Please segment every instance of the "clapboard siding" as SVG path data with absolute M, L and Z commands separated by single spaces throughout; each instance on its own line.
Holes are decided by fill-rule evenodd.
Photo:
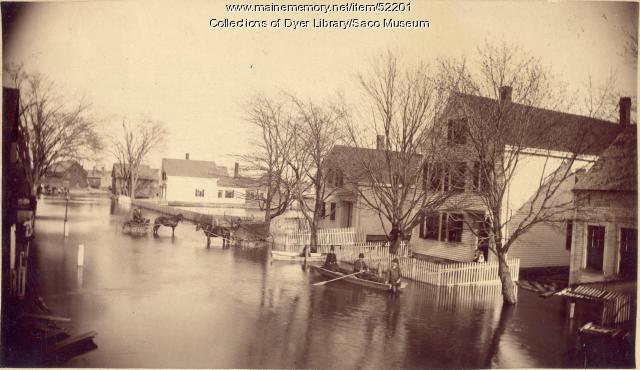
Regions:
M 575 175 L 571 175 L 559 186 L 553 197 L 546 202 L 546 207 L 555 207 L 561 205 L 566 205 L 564 214 L 559 214 L 553 222 L 535 224 L 529 230 L 514 241 L 508 253 L 510 257 L 520 258 L 521 268 L 569 266 L 571 259 L 571 251 L 566 249 L 566 220 L 571 219 L 573 215 L 573 207 L 571 203 L 573 196 L 571 190 L 575 182 Z M 515 212 L 507 224 L 507 233 L 511 233 L 530 213 L 538 210 L 539 206 L 530 207 L 533 199 L 529 199 Z
M 410 243 L 411 250 L 414 252 L 431 256 L 463 262 L 472 261 L 475 255 L 475 247 L 477 242 L 477 238 L 468 227 L 465 223 L 462 234 L 462 243 L 455 243 L 443 242 L 435 240 L 425 239 L 419 237 L 419 228 L 417 227 L 414 229 Z
M 566 227 L 566 223 L 562 225 L 539 224 L 534 226 L 526 233 L 516 240 L 512 245 L 508 253 L 509 257 L 520 258 L 521 268 L 561 266 L 569 266 L 571 256 L 571 252 L 565 248 Z

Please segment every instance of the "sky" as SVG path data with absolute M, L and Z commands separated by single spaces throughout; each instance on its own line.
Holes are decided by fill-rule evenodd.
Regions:
M 170 133 L 165 145 L 150 156 L 147 163 L 158 168 L 162 157 L 181 158 L 188 152 L 191 159 L 213 160 L 232 169 L 235 155 L 252 152 L 250 137 L 255 133 L 245 119 L 246 104 L 256 94 L 274 96 L 283 91 L 319 101 L 330 100 L 342 93 L 352 104 L 360 104 L 357 75 L 368 70 L 372 59 L 391 49 L 409 62 L 430 61 L 437 57 L 473 56 L 486 40 L 513 43 L 538 56 L 571 86 L 578 88 L 586 83 L 589 75 L 602 80 L 613 70 L 618 74 L 616 90 L 627 96 L 637 97 L 637 66 L 624 56 L 625 31 L 638 33 L 638 5 L 626 2 L 527 2 L 491 1 L 463 2 L 425 1 L 411 3 L 411 12 L 385 13 L 234 13 L 225 11 L 225 4 L 242 4 L 241 0 L 222 1 L 93 1 L 34 3 L 24 7 L 9 34 L 4 29 L 3 62 L 23 63 L 28 71 L 43 73 L 56 83 L 60 93 L 71 101 L 82 97 L 91 104 L 91 115 L 99 121 L 104 132 L 118 128 L 123 119 L 129 122 L 151 119 L 165 122 Z M 386 18 L 428 20 L 430 27 L 417 29 L 385 28 L 359 29 L 293 28 L 210 28 L 210 20 L 264 20 L 289 19 L 298 21 L 318 19 L 347 20 L 351 18 L 377 20 Z M 299 0 L 298 4 L 326 4 L 330 2 Z M 105 155 L 102 162 L 109 169 L 113 160 Z

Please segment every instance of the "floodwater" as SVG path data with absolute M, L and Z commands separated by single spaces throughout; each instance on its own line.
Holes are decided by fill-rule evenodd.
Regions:
M 121 225 L 128 213 L 107 201 L 73 200 L 69 202 L 70 236 L 62 238 L 65 202 L 47 199 L 39 203 L 36 243 L 41 294 L 55 315 L 71 317 L 73 333 L 95 330 L 97 349 L 72 359 L 67 365 L 74 367 L 231 368 L 473 368 L 563 367 L 571 365 L 568 359 L 575 346 L 560 298 L 542 299 L 521 289 L 516 307 L 503 310 L 499 290 L 493 287 L 440 288 L 412 282 L 400 296 L 394 296 L 358 288 L 339 282 L 317 287 L 310 285 L 323 279 L 296 262 L 270 261 L 265 249 L 206 248 L 206 240 L 191 223 L 179 224 L 172 239 L 170 229 L 160 228 L 159 237 L 149 235 L 137 238 L 122 233 Z M 84 244 L 84 267 L 77 268 L 78 244 Z

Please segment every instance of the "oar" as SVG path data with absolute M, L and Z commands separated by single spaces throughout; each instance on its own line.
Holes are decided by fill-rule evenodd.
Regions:
M 342 276 L 334 279 L 329 280 L 316 283 L 312 284 L 314 286 L 319 286 L 324 285 L 331 282 L 335 281 L 351 276 L 361 273 L 361 271 L 350 274 Z

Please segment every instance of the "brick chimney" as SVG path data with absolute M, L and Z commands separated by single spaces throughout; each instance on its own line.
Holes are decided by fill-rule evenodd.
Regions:
M 506 101 L 511 102 L 512 100 L 512 87 L 510 86 L 503 86 L 499 88 L 499 99 L 502 103 Z
M 376 148 L 378 150 L 384 150 L 385 148 L 385 136 L 383 135 L 377 135 Z
M 621 97 L 619 103 L 619 108 L 620 120 L 619 122 L 621 126 L 625 126 L 630 124 L 631 114 L 631 107 L 632 103 L 630 97 Z
M 239 163 L 237 162 L 235 162 L 234 169 L 234 177 L 236 177 L 236 179 L 239 175 Z
M 186 153 L 185 155 L 185 159 L 188 160 L 189 160 L 189 153 Z

